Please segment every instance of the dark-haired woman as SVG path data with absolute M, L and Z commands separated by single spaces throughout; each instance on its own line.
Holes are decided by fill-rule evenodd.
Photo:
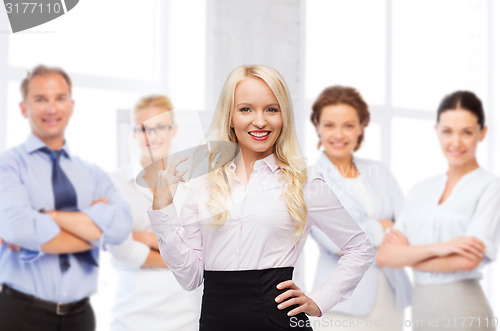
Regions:
M 484 113 L 481 101 L 470 91 L 458 91 L 445 97 L 438 109 L 436 131 L 444 155 L 448 163 L 448 168 L 446 174 L 428 179 L 418 184 L 410 191 L 396 227 L 386 235 L 377 255 L 377 261 L 379 265 L 397 268 L 411 265 L 415 274 L 415 286 L 413 294 L 412 310 L 413 330 L 494 330 L 495 323 L 492 312 L 478 281 L 481 277 L 480 268 L 495 259 L 500 235 L 500 180 L 480 167 L 476 158 L 476 150 L 478 145 L 485 137 L 487 130 L 484 121 Z
M 381 162 L 357 157 L 354 154 L 360 147 L 364 137 L 364 129 L 369 123 L 370 115 L 368 106 L 356 89 L 344 86 L 332 86 L 325 89 L 317 98 L 313 105 L 311 119 L 316 128 L 323 150 L 316 163 L 317 169 L 321 171 L 327 184 L 336 194 L 346 209 L 368 235 L 376 248 L 382 243 L 385 229 L 391 229 L 404 201 L 404 197 L 395 179 L 388 168 Z M 373 330 L 396 331 L 403 329 L 404 309 L 411 302 L 411 285 L 404 270 L 386 268 L 382 269 L 373 263 L 349 299 L 340 303 L 322 317 L 315 330 Z M 315 282 L 315 287 L 319 287 L 337 266 L 343 253 L 320 231 L 313 229 L 311 233 L 320 246 L 320 254 Z

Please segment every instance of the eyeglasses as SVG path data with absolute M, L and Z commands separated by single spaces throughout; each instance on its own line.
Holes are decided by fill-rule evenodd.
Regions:
M 140 132 L 145 133 L 148 135 L 151 135 L 152 133 L 159 134 L 164 133 L 168 130 L 169 131 L 173 129 L 173 125 L 157 125 L 159 126 L 149 128 L 147 127 L 135 127 L 134 129 L 134 133 Z

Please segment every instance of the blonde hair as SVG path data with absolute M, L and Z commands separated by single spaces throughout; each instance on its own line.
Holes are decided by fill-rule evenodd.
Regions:
M 144 109 L 151 107 L 156 107 L 161 108 L 165 110 L 165 112 L 169 112 L 171 114 L 172 124 L 174 121 L 174 117 L 173 106 L 171 100 L 167 96 L 163 95 L 158 95 L 155 94 L 143 97 L 137 102 L 134 108 L 133 113 L 134 115 Z
M 211 129 L 213 140 L 220 141 L 230 141 L 237 144 L 237 138 L 231 125 L 232 112 L 234 107 L 234 95 L 236 87 L 240 81 L 250 77 L 260 78 L 267 84 L 274 94 L 280 106 L 283 124 L 281 131 L 273 147 L 273 151 L 276 160 L 281 169 L 282 183 L 282 194 L 292 218 L 296 225 L 296 234 L 303 233 L 307 220 L 307 210 L 303 193 L 303 186 L 307 179 L 307 175 L 305 162 L 301 154 L 295 131 L 292 106 L 288 89 L 283 77 L 275 70 L 269 67 L 260 65 L 242 65 L 233 70 L 225 82 L 214 116 Z M 227 176 L 229 163 L 222 167 L 210 172 L 208 176 L 210 183 L 208 188 L 210 198 L 206 205 L 216 216 L 215 224 L 223 224 L 227 216 L 226 199 L 230 193 L 233 176 Z

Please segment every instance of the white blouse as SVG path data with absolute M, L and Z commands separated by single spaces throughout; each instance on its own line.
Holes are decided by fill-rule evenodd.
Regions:
M 365 185 L 361 176 L 353 178 L 346 178 L 346 182 L 359 198 L 362 204 L 366 211 L 368 222 L 377 222 L 380 227 L 379 221 L 375 218 L 374 214 L 374 210 L 372 200 L 366 186 Z
M 447 200 L 439 205 L 439 201 L 444 191 L 447 179 L 446 175 L 437 176 L 426 180 L 416 185 L 409 193 L 402 211 L 395 228 L 403 232 L 411 245 L 422 245 L 448 241 L 464 235 L 474 236 L 483 241 L 486 247 L 486 254 L 481 264 L 473 270 L 449 273 L 427 272 L 415 270 L 415 282 L 422 284 L 432 284 L 447 283 L 465 279 L 481 278 L 481 267 L 495 259 L 500 238 L 500 179 L 482 169 L 478 168 L 462 177 L 456 185 Z
M 250 270 L 294 266 L 303 247 L 311 227 L 315 225 L 328 235 L 344 254 L 335 270 L 323 285 L 309 295 L 323 312 L 328 311 L 332 306 L 348 298 L 372 262 L 374 255 L 374 248 L 364 233 L 344 209 L 333 192 L 328 187 L 319 174 L 310 175 L 304 187 L 304 196 L 308 210 L 308 221 L 303 235 L 295 236 L 295 224 L 289 213 L 286 203 L 282 198 L 281 171 L 272 154 L 264 159 L 256 161 L 246 189 L 236 176 L 231 195 L 227 201 L 228 216 L 223 225 L 213 225 L 215 218 L 205 204 L 209 197 L 207 189 L 208 181 L 205 177 L 196 179 L 187 184 L 188 192 L 179 218 L 174 203 L 161 210 L 148 210 L 153 230 L 160 240 L 160 251 L 164 260 L 182 286 L 190 290 L 197 287 L 203 282 L 203 270 Z

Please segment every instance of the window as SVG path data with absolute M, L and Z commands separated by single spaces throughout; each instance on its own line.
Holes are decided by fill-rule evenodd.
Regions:
M 15 67 L 30 68 L 40 63 L 53 64 L 66 68 L 75 74 L 79 74 L 133 79 L 156 80 L 160 79 L 160 72 L 156 70 L 159 59 L 159 50 L 158 45 L 163 36 L 158 27 L 160 20 L 164 19 L 165 14 L 160 14 L 161 5 L 159 1 L 147 1 L 139 3 L 132 0 L 114 0 L 108 1 L 88 0 L 79 2 L 75 8 L 59 18 L 29 30 L 25 33 L 11 34 L 9 40 L 9 65 Z
M 380 104 L 384 102 L 385 96 L 385 87 L 384 83 L 386 76 L 385 60 L 386 54 L 386 35 L 385 31 L 386 13 L 384 0 L 339 1 L 325 0 L 317 0 L 306 3 L 306 97 L 314 99 L 326 86 L 341 84 L 357 87 L 367 100 L 373 103 Z
M 117 156 L 116 110 L 131 108 L 141 96 L 154 93 L 168 94 L 177 110 L 202 110 L 204 105 L 205 85 L 205 2 L 201 0 L 188 4 L 181 0 L 137 2 L 130 0 L 115 0 L 103 2 L 96 0 L 80 2 L 76 8 L 57 19 L 23 33 L 10 34 L 7 41 L 8 63 L 3 65 L 12 72 L 6 93 L 8 102 L 6 118 L 8 122 L 5 139 L 7 147 L 20 144 L 30 131 L 20 114 L 18 104 L 20 98 L 19 79 L 24 77 L 26 70 L 40 63 L 59 66 L 69 72 L 74 84 L 73 95 L 75 102 L 75 111 L 67 131 L 67 139 L 74 153 L 109 170 L 116 168 Z M 110 20 L 110 13 L 120 12 Z
M 486 93 L 487 77 L 487 38 L 486 1 L 455 0 L 433 1 L 392 1 L 392 104 L 397 107 L 426 110 L 433 114 L 443 96 L 458 89 L 467 89 L 473 91 L 483 100 L 487 97 Z

